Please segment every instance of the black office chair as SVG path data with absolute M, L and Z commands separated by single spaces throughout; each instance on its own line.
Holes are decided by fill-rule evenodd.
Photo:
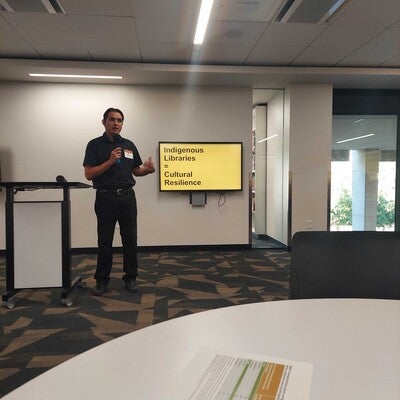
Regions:
M 316 298 L 363 298 L 400 299 L 400 232 L 326 232 L 306 231 L 297 233 L 293 236 L 290 273 L 290 299 Z

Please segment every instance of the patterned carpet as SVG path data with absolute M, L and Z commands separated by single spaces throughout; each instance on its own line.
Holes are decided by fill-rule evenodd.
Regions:
M 89 287 L 73 289 L 70 296 L 73 300 L 71 308 L 60 304 L 61 289 L 24 290 L 17 293 L 17 302 L 13 309 L 0 308 L 0 397 L 50 368 L 84 351 L 114 338 L 159 322 L 201 311 L 240 304 L 288 299 L 289 252 L 278 250 L 258 249 L 245 251 L 160 252 L 140 253 L 139 286 L 139 293 L 133 294 L 126 291 L 120 278 L 122 274 L 122 255 L 114 254 L 114 265 L 108 292 L 104 297 L 94 297 L 91 290 L 94 285 L 93 275 L 95 270 L 96 259 L 94 255 L 73 255 L 72 260 L 73 276 L 80 275 Z M 3 257 L 0 261 L 0 291 L 5 293 L 5 261 Z

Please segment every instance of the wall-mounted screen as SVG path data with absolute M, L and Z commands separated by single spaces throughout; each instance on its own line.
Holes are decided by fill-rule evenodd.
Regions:
M 231 191 L 242 191 L 242 143 L 238 142 L 216 142 L 212 143 L 208 142 L 159 142 L 159 187 L 161 192 L 168 191 L 188 192 L 201 191 L 214 191 L 218 192 Z

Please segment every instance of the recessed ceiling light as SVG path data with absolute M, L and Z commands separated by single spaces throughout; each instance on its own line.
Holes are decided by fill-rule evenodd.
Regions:
M 95 79 L 122 79 L 122 76 L 116 76 L 88 75 L 68 74 L 49 74 L 33 73 L 29 73 L 29 76 L 34 77 L 43 77 L 64 78 L 74 78 Z

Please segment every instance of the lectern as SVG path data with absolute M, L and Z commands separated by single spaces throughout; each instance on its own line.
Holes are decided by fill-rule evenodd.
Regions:
M 67 306 L 72 305 L 72 299 L 67 296 L 76 285 L 84 288 L 85 284 L 79 276 L 71 280 L 71 236 L 70 189 L 88 188 L 90 185 L 78 182 L 1 182 L 0 186 L 6 187 L 6 201 L 5 205 L 6 227 L 6 292 L 2 297 L 4 304 L 7 308 L 14 308 L 12 297 L 21 289 L 33 289 L 62 287 L 61 302 Z M 59 189 L 63 192 L 62 201 L 19 201 L 14 198 L 19 191 L 30 191 L 39 189 Z

